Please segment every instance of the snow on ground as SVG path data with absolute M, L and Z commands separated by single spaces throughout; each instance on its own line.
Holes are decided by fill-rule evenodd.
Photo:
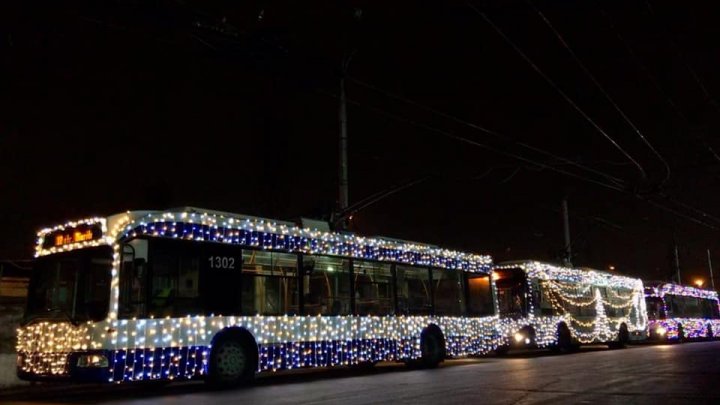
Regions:
M 16 373 L 16 355 L 13 353 L 5 353 L 0 355 L 0 389 L 12 386 L 22 385 L 27 383 L 22 381 L 17 378 Z

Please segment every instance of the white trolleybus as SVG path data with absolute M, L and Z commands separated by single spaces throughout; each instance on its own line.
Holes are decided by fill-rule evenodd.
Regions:
M 387 238 L 372 238 L 307 228 L 291 223 L 192 208 L 174 210 L 133 212 L 72 222 L 40 231 L 24 323 L 18 330 L 18 376 L 29 381 L 49 378 L 112 382 L 203 378 L 218 385 L 232 385 L 249 381 L 258 372 L 307 367 L 372 364 L 379 361 L 401 361 L 432 368 L 446 357 L 486 353 L 495 349 L 497 309 L 490 274 L 492 258 Z
M 645 282 L 645 292 L 647 309 L 649 320 L 649 339 L 656 341 L 678 341 L 713 338 L 720 328 L 720 317 L 718 297 L 717 292 L 665 282 Z
M 631 340 L 644 340 L 647 335 L 647 317 L 642 283 L 640 279 L 621 276 L 595 270 L 561 267 L 534 261 L 500 263 L 494 267 L 493 277 L 496 285 L 500 319 L 500 340 L 497 351 L 502 354 L 513 348 L 549 348 L 567 352 L 580 344 L 605 343 L 612 347 L 622 347 Z

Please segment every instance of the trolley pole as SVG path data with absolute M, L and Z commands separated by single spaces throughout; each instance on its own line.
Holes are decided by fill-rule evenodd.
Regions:
M 677 242 L 675 238 L 675 235 L 673 235 L 674 245 L 674 250 L 675 268 L 676 268 L 678 284 L 682 284 L 681 277 L 679 259 L 678 249 Z
M 713 271 L 710 253 L 710 251 L 711 250 L 707 249 L 707 254 L 708 264 L 710 275 L 711 285 L 714 292 L 715 290 L 714 279 L 713 275 Z

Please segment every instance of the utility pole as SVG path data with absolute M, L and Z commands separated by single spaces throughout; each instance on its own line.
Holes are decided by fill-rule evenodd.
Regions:
M 334 223 L 342 229 L 346 227 L 347 223 L 344 219 L 337 223 L 337 220 L 344 217 L 349 206 L 349 195 L 348 162 L 347 151 L 348 147 L 347 116 L 345 81 L 351 60 L 357 49 L 352 46 L 349 36 L 351 32 L 344 32 L 346 49 L 341 62 L 339 90 L 339 95 L 338 118 L 340 128 L 339 139 L 339 147 L 338 206 L 336 214 L 332 218 Z M 348 29 L 353 29 L 355 24 L 362 18 L 362 10 L 357 8 L 353 10 L 352 18 L 354 22 Z
M 572 267 L 571 256 L 571 244 L 569 222 L 569 215 L 568 210 L 567 197 L 564 197 L 562 201 L 563 230 L 564 232 L 564 253 L 563 264 L 568 267 Z
M 347 117 L 346 106 L 345 83 L 345 78 L 348 67 L 353 54 L 352 51 L 343 58 L 341 69 L 339 110 L 338 111 L 340 128 L 339 147 L 339 199 L 338 197 L 339 211 L 342 212 L 349 207 L 349 195 L 347 149 L 348 140 L 347 131 Z
M 708 265 L 710 274 L 710 278 L 711 282 L 712 290 L 715 291 L 714 279 L 713 274 L 712 264 L 711 260 L 710 251 L 711 250 L 707 249 L 707 253 Z

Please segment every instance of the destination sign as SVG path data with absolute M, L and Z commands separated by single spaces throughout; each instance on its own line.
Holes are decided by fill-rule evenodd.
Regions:
M 102 235 L 102 231 L 101 224 L 82 224 L 74 227 L 64 229 L 48 233 L 44 237 L 43 243 L 42 247 L 45 249 L 63 246 L 71 244 L 101 239 Z

